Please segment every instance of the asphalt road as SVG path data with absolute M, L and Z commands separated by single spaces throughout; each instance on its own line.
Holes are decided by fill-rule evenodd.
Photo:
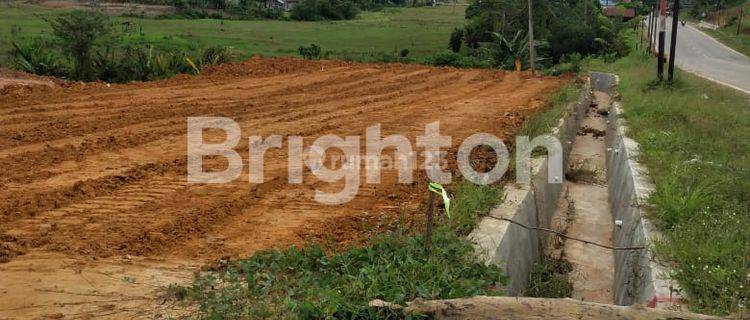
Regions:
M 679 68 L 691 72 L 708 79 L 750 94 L 750 58 L 737 52 L 722 44 L 713 38 L 689 25 L 678 24 L 677 41 L 676 63 Z M 666 37 L 667 54 L 670 54 L 671 19 L 668 19 Z

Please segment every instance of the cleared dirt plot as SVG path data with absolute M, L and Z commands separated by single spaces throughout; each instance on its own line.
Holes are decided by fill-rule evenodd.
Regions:
M 477 132 L 493 133 L 509 143 L 525 117 L 544 104 L 549 94 L 563 84 L 564 80 L 482 70 L 459 70 L 395 64 L 357 64 L 342 62 L 255 58 L 244 63 L 219 66 L 197 77 L 180 76 L 164 81 L 109 86 L 103 83 L 58 85 L 25 91 L 7 90 L 0 96 L 0 283 L 0 317 L 123 317 L 161 314 L 157 292 L 169 283 L 189 281 L 200 266 L 249 255 L 259 250 L 305 243 L 310 239 L 338 246 L 363 244 L 373 233 L 392 228 L 402 218 L 417 222 L 426 192 L 424 172 L 416 172 L 413 184 L 398 184 L 396 170 L 383 170 L 381 184 L 366 184 L 362 178 L 358 196 L 344 205 L 327 206 L 313 200 L 316 189 L 340 188 L 317 180 L 306 170 L 302 184 L 288 184 L 286 138 L 283 148 L 270 150 L 265 157 L 265 184 L 248 184 L 247 171 L 235 182 L 218 185 L 188 184 L 186 177 L 186 123 L 189 116 L 220 116 L 232 118 L 241 126 L 243 139 L 236 150 L 247 159 L 247 136 L 256 135 L 304 136 L 306 145 L 325 134 L 365 136 L 365 128 L 380 123 L 383 135 L 402 134 L 413 140 L 424 133 L 425 124 L 440 120 L 441 134 L 453 136 L 453 153 L 463 139 Z M 208 167 L 223 168 L 223 158 L 207 159 Z

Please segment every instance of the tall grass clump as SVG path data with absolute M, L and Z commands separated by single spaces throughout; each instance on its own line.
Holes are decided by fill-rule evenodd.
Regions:
M 49 46 L 48 42 L 41 38 L 35 38 L 27 42 L 22 43 L 12 42 L 12 48 L 10 52 L 12 66 L 19 70 L 29 73 L 46 76 L 55 76 L 59 77 L 67 74 L 69 67 L 65 58 L 56 52 L 51 50 L 46 50 Z
M 55 76 L 75 80 L 89 81 L 98 80 L 109 82 L 147 81 L 165 78 L 182 73 L 197 74 L 209 66 L 228 62 L 234 57 L 226 46 L 212 46 L 193 50 L 156 47 L 150 43 L 122 44 L 118 41 L 120 35 L 113 31 L 112 24 L 108 17 L 95 13 L 79 11 L 70 11 L 47 20 L 53 31 L 55 38 L 49 39 L 38 37 L 23 41 L 18 39 L 11 43 L 13 47 L 10 51 L 11 63 L 16 69 L 35 74 Z

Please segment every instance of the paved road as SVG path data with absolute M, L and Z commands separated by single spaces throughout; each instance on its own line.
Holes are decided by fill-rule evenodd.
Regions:
M 679 23 L 678 28 L 676 63 L 681 69 L 700 75 L 713 81 L 718 82 L 744 92 L 750 95 L 750 58 L 732 50 L 706 34 L 689 25 L 683 26 Z M 671 19 L 668 19 L 666 45 L 669 54 L 669 42 L 671 31 Z

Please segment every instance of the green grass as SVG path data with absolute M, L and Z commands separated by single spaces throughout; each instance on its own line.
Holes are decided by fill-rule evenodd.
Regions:
M 452 211 L 451 225 L 460 234 L 468 234 L 475 226 L 481 216 L 489 212 L 492 208 L 503 200 L 502 188 L 500 186 L 490 185 L 486 186 L 476 185 L 468 181 L 464 180 L 457 185 L 454 200 L 458 205 Z
M 520 133 L 520 135 L 528 136 L 532 139 L 540 135 L 550 133 L 553 127 L 558 126 L 560 118 L 563 118 L 570 114 L 570 104 L 576 101 L 580 97 L 581 85 L 574 82 L 570 82 L 559 89 L 550 96 L 548 106 L 534 113 L 530 118 L 525 121 Z
M 678 70 L 676 83 L 672 86 L 654 85 L 656 61 L 643 53 L 632 54 L 610 65 L 597 60 L 589 63 L 588 69 L 619 74 L 624 116 L 630 128 L 629 135 L 641 144 L 642 155 L 640 159 L 648 168 L 657 190 L 650 199 L 655 206 L 651 217 L 665 234 L 665 241 L 656 245 L 657 253 L 674 261 L 673 279 L 678 280 L 691 299 L 690 303 L 692 310 L 703 313 L 726 314 L 746 310 L 750 296 L 750 102 L 749 97 L 730 89 Z
M 302 45 L 319 44 L 324 51 L 332 51 L 332 57 L 356 60 L 365 60 L 385 54 L 392 54 L 403 49 L 409 49 L 410 57 L 421 58 L 447 48 L 449 35 L 454 28 L 464 23 L 464 6 L 449 6 L 410 8 L 387 8 L 378 12 L 363 12 L 358 19 L 346 21 L 303 22 L 268 20 L 247 21 L 203 19 L 198 20 L 182 19 L 170 19 L 114 18 L 119 23 L 129 21 L 135 24 L 135 32 L 123 36 L 123 43 L 151 43 L 161 47 L 178 47 L 193 49 L 216 45 L 229 46 L 246 58 L 256 53 L 267 56 L 298 55 L 297 49 Z M 51 37 L 49 25 L 42 19 L 52 17 L 63 10 L 47 9 L 38 6 L 0 4 L 0 52 L 4 53 L 9 50 L 11 39 L 26 39 L 37 36 Z M 14 26 L 21 27 L 15 36 L 10 33 Z
M 403 317 L 396 311 L 367 307 L 370 300 L 379 299 L 403 305 L 417 297 L 426 299 L 451 298 L 479 295 L 503 295 L 505 279 L 499 266 L 485 264 L 480 262 L 471 243 L 450 226 L 454 224 L 439 217 L 437 228 L 433 231 L 431 250 L 424 250 L 422 235 L 400 230 L 379 236 L 367 247 L 350 249 L 342 252 L 325 252 L 315 243 L 303 248 L 293 247 L 284 251 L 275 250 L 257 253 L 249 258 L 235 262 L 223 270 L 199 276 L 191 287 L 171 287 L 168 293 L 172 298 L 199 304 L 199 318 L 222 319 L 298 318 L 303 319 L 337 318 L 342 319 L 382 319 Z M 491 208 L 498 200 L 497 191 L 488 192 L 483 196 L 476 195 L 492 187 L 473 187 L 463 184 L 457 191 L 455 213 L 474 212 Z
M 530 297 L 553 298 L 567 298 L 571 296 L 573 288 L 569 278 L 569 274 L 572 270 L 572 265 L 563 259 L 559 259 L 545 258 L 544 260 L 534 265 L 529 275 L 528 286 L 524 294 Z
M 739 35 L 737 34 L 738 24 L 736 19 L 731 23 L 716 30 L 705 29 L 701 30 L 703 31 L 730 47 L 750 57 L 750 1 L 742 5 L 746 12 L 742 20 L 742 24 Z

